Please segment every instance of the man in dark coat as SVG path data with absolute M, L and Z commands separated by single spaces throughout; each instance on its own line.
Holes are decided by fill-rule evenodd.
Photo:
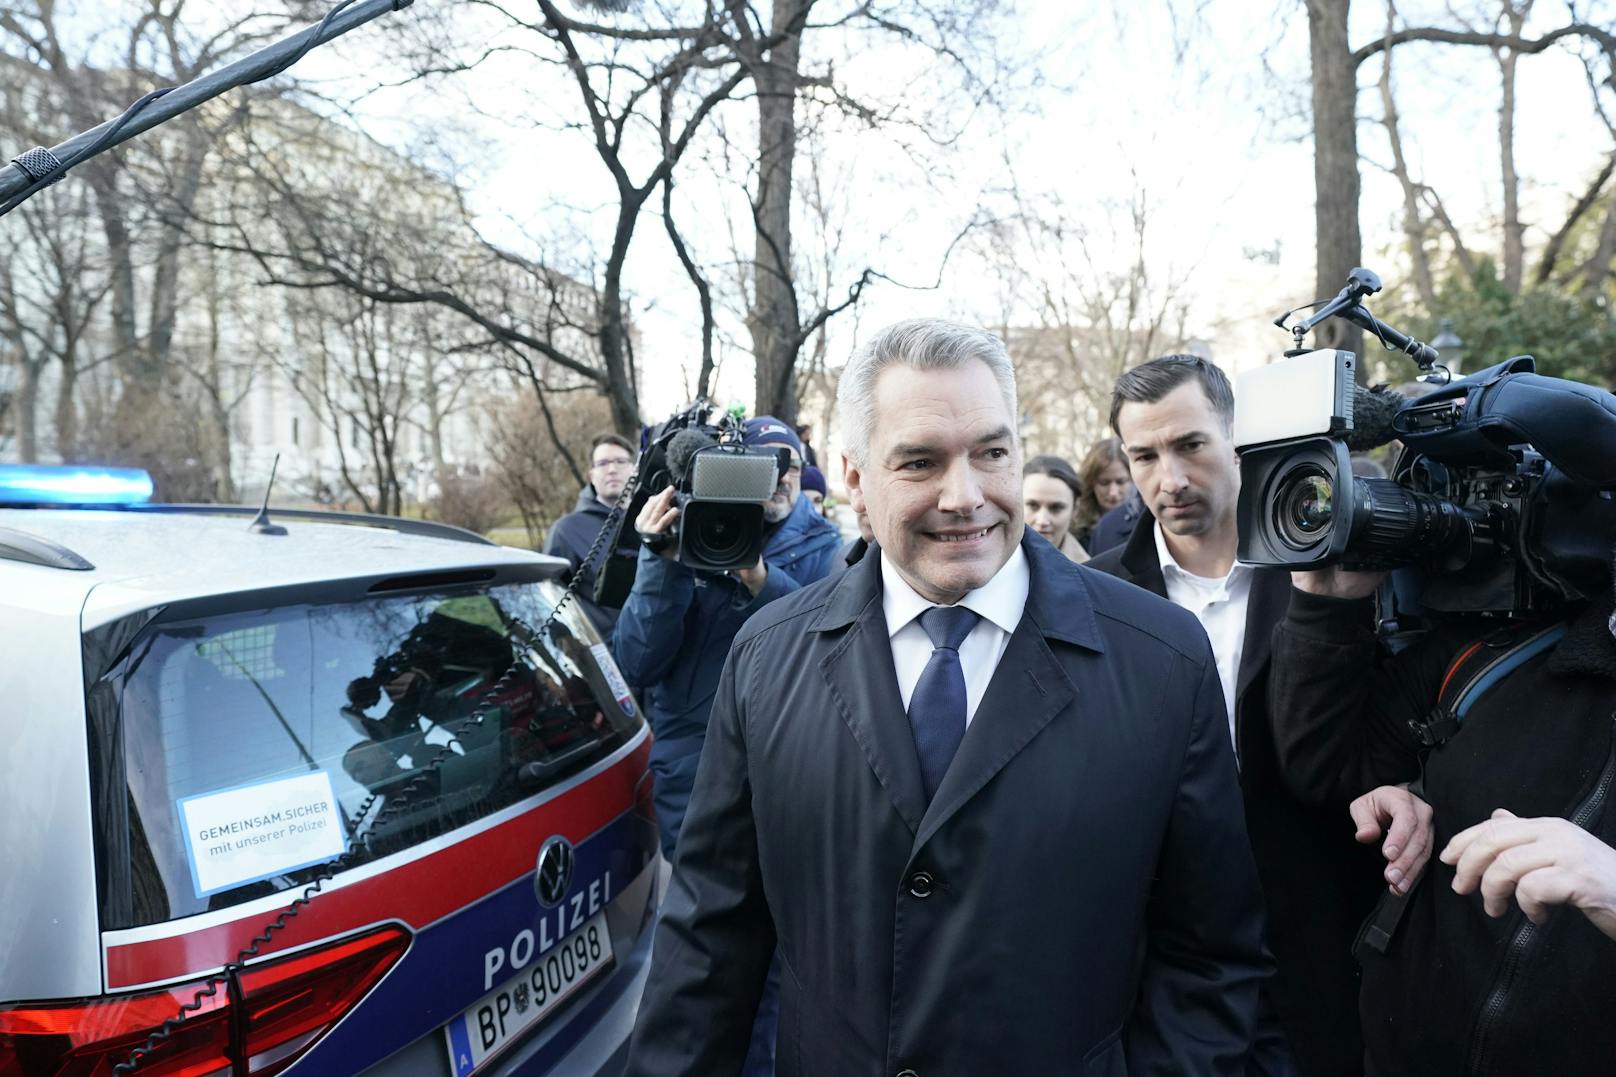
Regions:
M 561 518 L 551 529 L 544 552 L 567 560 L 575 572 L 583 564 L 609 519 L 610 513 L 634 471 L 636 454 L 627 440 L 616 434 L 603 434 L 593 438 L 588 483 L 580 493 L 573 512 Z M 598 605 L 593 599 L 596 578 L 610 556 L 631 560 L 638 555 L 639 541 L 631 527 L 624 527 L 615 551 L 609 550 L 610 537 L 603 539 L 593 560 L 585 571 L 573 599 L 584 612 L 604 640 L 610 642 L 621 608 Z
M 1428 754 L 1411 729 L 1429 717 L 1458 657 L 1485 637 L 1500 654 L 1509 635 L 1496 624 L 1453 622 L 1394 655 L 1381 651 L 1374 633 L 1377 574 L 1326 570 L 1296 574 L 1289 609 L 1274 639 L 1271 693 L 1280 761 L 1297 794 L 1338 800 L 1417 777 L 1434 812 L 1435 843 L 1444 853 L 1411 892 L 1400 922 L 1376 920 L 1391 937 L 1367 936 L 1357 950 L 1363 965 L 1362 1012 L 1368 1074 L 1604 1077 L 1616 1061 L 1616 880 L 1616 746 L 1612 712 L 1616 694 L 1616 649 L 1609 592 L 1523 627 L 1522 634 L 1558 621 L 1565 637 L 1504 676 L 1475 700 L 1458 732 Z
M 1361 1072 L 1362 1043 L 1357 1017 L 1358 969 L 1350 951 L 1358 925 L 1373 905 L 1378 886 L 1375 853 L 1353 842 L 1347 798 L 1295 798 L 1281 777 L 1266 706 L 1270 638 L 1289 601 L 1290 577 L 1285 570 L 1247 567 L 1236 562 L 1238 461 L 1230 440 L 1234 401 L 1228 380 L 1216 366 L 1196 356 L 1168 356 L 1141 364 L 1121 376 L 1112 395 L 1111 422 L 1130 459 L 1130 471 L 1146 506 L 1126 545 L 1096 555 L 1089 565 L 1172 600 L 1195 613 L 1209 632 L 1222 676 L 1250 836 L 1268 911 L 1268 943 L 1277 961 L 1252 1066 L 1254 1073 L 1283 1074 L 1294 1068 L 1306 1077 L 1350 1077 Z
M 752 618 L 737 638 L 719 688 L 629 1059 L 634 1077 L 715 1077 L 736 1073 L 770 955 L 777 947 L 784 974 L 777 1071 L 783 1077 L 870 1077 L 1002 1074 L 1240 1074 L 1249 1048 L 1259 983 L 1267 971 L 1258 887 L 1243 824 L 1215 666 L 1204 632 L 1184 610 L 1070 562 L 1022 524 L 1014 375 L 1001 342 L 981 330 L 922 319 L 885 329 L 851 360 L 839 383 L 839 412 L 847 431 L 847 481 L 854 507 L 868 512 L 878 543 L 845 574 L 783 598 Z

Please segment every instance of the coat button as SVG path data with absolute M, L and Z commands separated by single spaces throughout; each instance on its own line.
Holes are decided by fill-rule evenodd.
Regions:
M 908 887 L 911 895 L 920 899 L 928 898 L 935 890 L 936 881 L 932 875 L 925 871 L 917 871 L 911 875 L 908 881 Z M 905 1071 L 905 1073 L 913 1074 L 913 1071 Z M 903 1073 L 898 1076 L 903 1077 Z
M 916 1071 L 909 1069 L 905 1069 L 896 1074 L 896 1077 L 919 1077 Z

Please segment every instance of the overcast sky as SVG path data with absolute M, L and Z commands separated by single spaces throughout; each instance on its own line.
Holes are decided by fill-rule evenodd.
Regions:
M 1200 5 L 1144 4 L 1120 17 L 1108 5 L 1022 0 L 1003 40 L 1026 83 L 1038 74 L 1041 87 L 1016 96 L 1018 110 L 1007 118 L 978 116 L 935 172 L 922 175 L 878 133 L 837 131 L 816 152 L 846 214 L 838 261 L 845 280 L 866 264 L 917 285 L 935 278 L 944 248 L 980 204 L 1001 204 L 1008 178 L 1029 198 L 1060 201 L 1103 251 L 1108 233 L 1127 228 L 1120 209 L 1138 188 L 1149 195 L 1152 274 L 1181 281 L 1192 299 L 1192 330 L 1212 340 L 1215 358 L 1232 368 L 1269 359 L 1289 342 L 1267 324 L 1278 311 L 1313 299 L 1313 174 L 1308 132 L 1307 37 L 1303 4 L 1278 0 L 1269 6 L 1214 0 Z M 467 169 L 485 232 L 515 246 L 560 250 L 577 238 L 603 242 L 602 169 L 579 133 L 534 130 L 529 119 L 576 116 L 575 90 L 551 72 L 514 57 L 457 79 L 453 92 L 404 90 L 369 96 L 360 113 L 369 132 L 397 146 L 420 141 L 425 130 L 444 135 Z M 1399 105 L 1413 170 L 1437 188 L 1460 221 L 1485 222 L 1497 206 L 1496 70 L 1487 51 L 1418 45 L 1395 50 Z M 1581 66 L 1567 54 L 1529 57 L 1521 63 L 1517 154 L 1529 218 L 1549 228 L 1607 151 L 1608 138 L 1593 118 Z M 650 419 L 682 402 L 697 355 L 698 308 L 657 221 L 649 216 L 636 236 L 629 279 L 643 341 L 643 408 Z M 830 354 L 845 355 L 859 333 L 916 313 L 989 321 L 1000 316 L 980 260 L 953 258 L 935 291 L 873 287 L 857 315 L 838 318 Z M 680 218 L 712 272 L 723 274 L 738 195 L 710 143 L 681 173 Z M 1377 127 L 1363 127 L 1365 260 L 1391 282 L 1399 274 L 1396 186 L 1376 165 L 1387 159 Z M 840 78 L 869 93 L 924 93 L 926 72 L 912 55 L 885 51 L 835 57 Z M 728 353 L 718 396 L 750 403 L 752 390 L 743 355 Z M 1359 1 L 1355 10 L 1354 45 L 1381 33 L 1385 9 Z M 1378 118 L 1378 60 L 1361 70 L 1360 116 Z M 332 78 L 367 47 L 356 44 L 341 56 L 311 57 L 308 72 Z M 1398 7 L 1407 23 L 1452 22 L 1440 3 Z M 1540 30 L 1564 20 L 1563 6 L 1540 2 L 1532 24 Z M 485 116 L 469 120 L 457 95 L 463 93 Z M 746 336 L 732 320 L 729 335 L 744 346 Z

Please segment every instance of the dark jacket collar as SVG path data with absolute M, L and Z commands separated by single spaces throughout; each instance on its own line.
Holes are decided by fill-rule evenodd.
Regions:
M 1559 675 L 1594 675 L 1616 680 L 1616 640 L 1611 622 L 1613 604 L 1610 597 L 1604 596 L 1589 604 L 1571 620 L 1567 634 L 1552 653 L 1548 668 L 1551 673 Z
M 586 484 L 579 494 L 573 511 L 603 518 L 609 514 L 610 509 L 600 501 L 592 484 Z
M 816 510 L 810 501 L 799 493 L 790 513 L 777 527 L 766 542 L 765 555 L 771 557 L 783 557 L 803 548 L 815 549 L 832 547 L 840 543 L 840 534 L 834 525 Z
M 1029 528 L 1024 528 L 1021 547 L 1027 559 L 1030 578 L 1029 592 L 1024 617 L 1030 617 L 1043 635 L 1100 652 L 1105 649 L 1083 574 L 1061 553 Z M 829 631 L 847 627 L 866 613 L 874 602 L 878 612 L 882 597 L 881 564 L 878 544 L 871 543 L 867 552 L 838 579 L 817 619 L 809 626 L 811 631 Z
M 1154 515 L 1141 509 L 1138 520 L 1122 551 L 1119 563 L 1123 570 L 1118 576 L 1160 596 L 1166 597 L 1166 587 L 1154 538 L 1155 524 Z

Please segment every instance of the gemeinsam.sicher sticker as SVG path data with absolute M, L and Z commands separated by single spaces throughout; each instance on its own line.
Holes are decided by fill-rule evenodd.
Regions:
M 346 840 L 340 811 L 328 773 L 321 771 L 183 798 L 177 802 L 186 837 L 186 848 L 197 896 L 202 896 L 330 860 L 344 852 Z

